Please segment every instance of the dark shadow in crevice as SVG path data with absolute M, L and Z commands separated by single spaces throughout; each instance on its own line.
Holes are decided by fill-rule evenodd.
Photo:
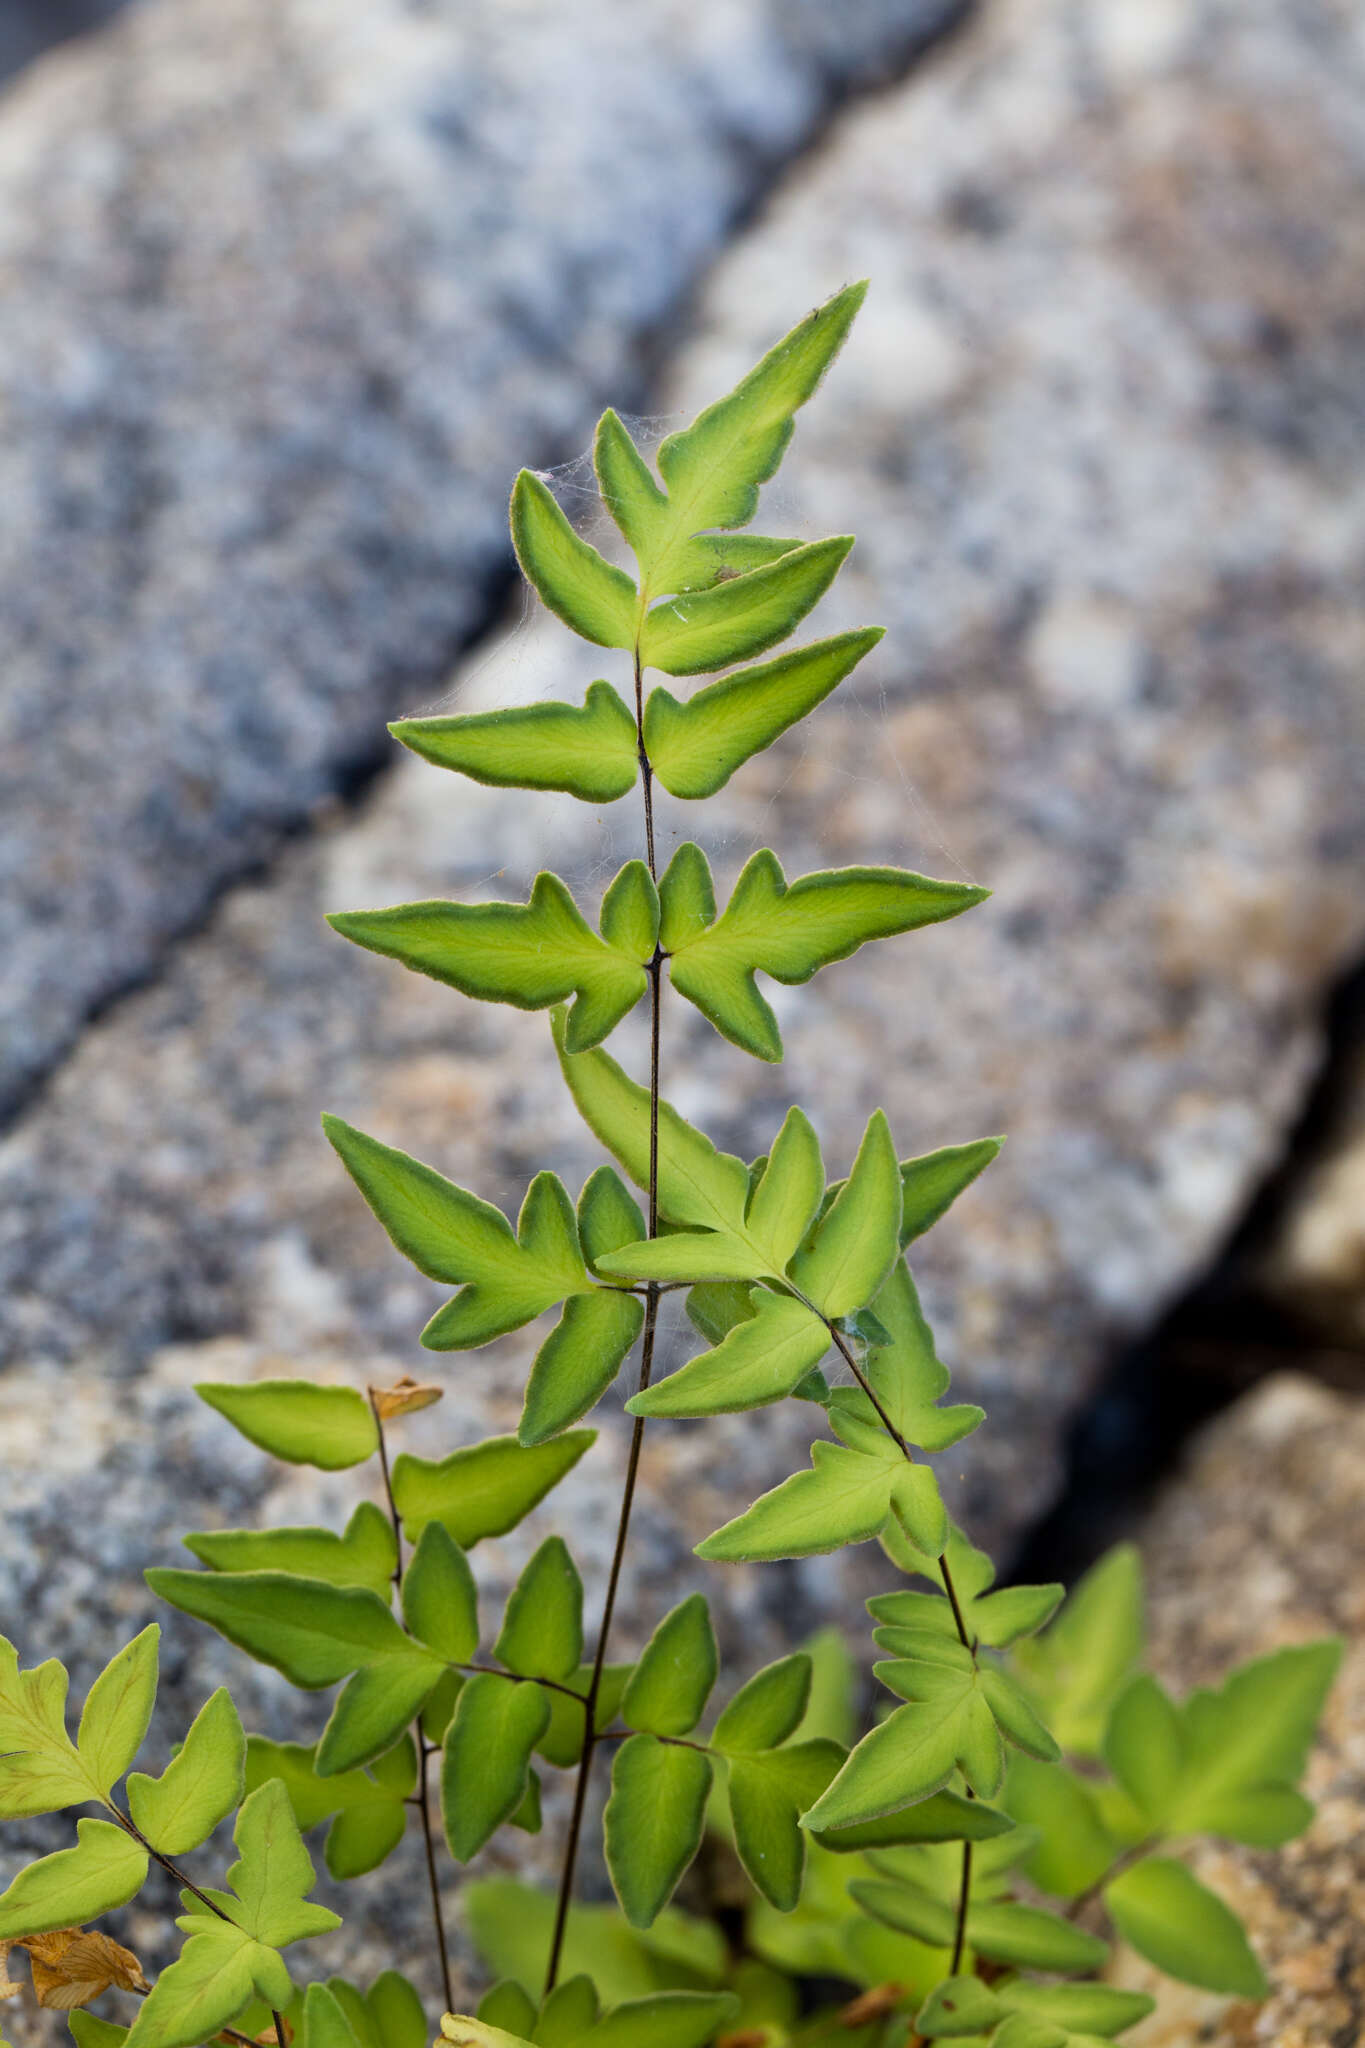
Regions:
M 1292 1369 L 1348 1392 L 1365 1393 L 1365 1351 L 1333 1346 L 1318 1328 L 1266 1292 L 1259 1274 L 1304 1174 L 1339 1127 L 1350 1075 L 1365 1041 L 1365 963 L 1339 983 L 1325 1018 L 1326 1051 L 1317 1081 L 1286 1143 L 1280 1164 L 1260 1188 L 1211 1269 L 1171 1309 L 1149 1337 L 1117 1358 L 1072 1430 L 1066 1452 L 1066 1483 L 1060 1499 L 1023 1543 L 1008 1576 L 1020 1582 L 1072 1581 L 1110 1545 L 1137 1531 L 1163 1481 L 1176 1470 L 1191 1434 L 1272 1373 Z
M 127 0 L 0 0 L 0 85 L 8 81 L 49 48 L 95 30 L 121 10 Z

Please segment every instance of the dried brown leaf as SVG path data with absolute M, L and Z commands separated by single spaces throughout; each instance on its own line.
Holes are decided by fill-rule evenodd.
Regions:
M 111 1987 L 145 1995 L 151 1988 L 134 1953 L 99 1931 L 66 1928 L 30 1938 L 20 1945 L 28 1949 L 33 1983 L 40 2007 L 69 2011 L 87 2005 Z
M 840 2010 L 838 2018 L 840 2024 L 851 2030 L 893 2012 L 906 1998 L 905 1986 L 894 1983 L 888 1983 L 869 1990 Z
M 443 1399 L 444 1389 L 437 1385 L 419 1383 L 405 1374 L 392 1387 L 384 1389 L 369 1388 L 369 1394 L 380 1422 L 419 1411 Z
M 0 1943 L 0 2000 L 6 2000 L 21 1995 L 22 1985 L 10 1978 L 8 1972 L 8 1959 L 13 1943 L 5 1941 Z

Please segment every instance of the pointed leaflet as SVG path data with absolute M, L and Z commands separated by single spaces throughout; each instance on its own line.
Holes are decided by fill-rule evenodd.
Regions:
M 688 800 L 713 796 L 745 760 L 768 747 L 779 734 L 798 722 L 831 692 L 882 637 L 882 630 L 874 628 L 842 634 L 795 651 L 759 666 L 737 670 L 681 702 L 662 686 L 653 691 L 645 705 L 644 740 L 654 773 L 671 795 Z
M 668 1900 L 700 1845 L 713 1768 L 709 1757 L 693 1749 L 665 1743 L 648 1734 L 634 1734 L 620 1747 L 614 1762 L 610 1794 L 604 1816 L 605 1853 L 611 1880 L 631 1926 L 648 1929 Z
M 365 1586 L 382 1596 L 387 1593 L 397 1559 L 396 1541 L 390 1520 L 374 1502 L 359 1502 L 342 1536 L 323 1528 L 299 1527 L 259 1531 L 248 1529 L 195 1532 L 182 1538 L 186 1547 L 203 1563 L 218 1571 L 274 1570 L 291 1572 L 333 1584 Z
M 933 1794 L 913 1805 L 846 1828 L 817 1830 L 814 1837 L 824 1848 L 843 1854 L 896 1846 L 991 1839 L 1011 1831 L 1014 1824 L 1008 1814 L 999 1811 L 979 1799 L 968 1800 L 946 1789 Z
M 818 1138 L 805 1113 L 795 1105 L 788 1113 L 749 1198 L 746 1221 L 747 1234 L 770 1253 L 775 1270 L 784 1273 L 820 1207 L 825 1185 L 824 1169 Z
M 524 1447 L 543 1444 L 590 1411 L 613 1381 L 639 1335 L 645 1314 L 642 1301 L 623 1291 L 606 1287 L 572 1296 L 566 1303 L 560 1320 L 538 1352 L 527 1385 L 523 1412 L 518 1428 L 518 1440 Z
M 116 1655 L 91 1686 L 81 1717 L 76 1747 L 93 1783 L 106 1796 L 134 1759 L 149 1726 L 157 1689 L 159 1628 L 154 1623 Z
M 959 1196 L 1000 1153 L 1004 1140 L 993 1137 L 941 1149 L 902 1163 L 903 1209 L 901 1249 L 936 1223 Z
M 1182 1716 L 1185 1760 L 1179 1787 L 1168 1809 L 1167 1822 L 1171 1832 L 1209 1832 L 1258 1847 L 1275 1847 L 1299 1833 L 1312 1817 L 1312 1806 L 1294 1788 L 1303 1771 L 1322 1710 L 1340 1662 L 1341 1642 L 1329 1639 L 1280 1651 L 1237 1668 L 1218 1691 L 1196 1690 L 1185 1703 Z
M 340 2003 L 332 1992 L 319 1982 L 308 1985 L 304 2006 L 304 2028 L 307 2048 L 361 2048 L 357 2038 Z
M 1010 2012 L 1031 2017 L 1075 2036 L 1112 2038 L 1151 2015 L 1157 2002 L 1145 1994 L 1121 1990 L 1100 1984 L 1040 1984 L 1022 1979 L 1005 1980 L 989 1988 L 976 1977 L 957 1977 L 943 1982 L 916 2015 L 917 2030 L 930 2037 L 948 2037 L 987 2032 Z
M 597 1992 L 590 1977 L 582 1973 L 561 1982 L 547 1994 L 534 2029 L 538 2044 L 544 2044 L 544 2048 L 571 2048 L 597 2021 L 600 2010 Z
M 1143 1672 L 1131 1680 L 1114 1705 L 1104 1737 L 1104 1758 L 1122 1788 L 1153 1832 L 1164 1832 L 1166 1819 L 1180 1783 L 1185 1763 L 1185 1742 L 1180 1711 L 1153 1675 Z
M 600 1271 L 611 1278 L 672 1283 L 755 1279 L 770 1272 L 771 1261 L 746 1238 L 723 1231 L 663 1235 L 603 1256 L 598 1262 Z
M 1141 1655 L 1143 1643 L 1143 1594 L 1141 1561 L 1135 1546 L 1124 1544 L 1113 1549 L 1081 1579 L 1047 1633 L 1015 1648 L 1015 1673 L 1024 1681 L 1065 1751 L 1086 1756 L 1098 1755 L 1110 1710 Z
M 279 1954 L 232 1925 L 200 1915 L 189 1923 L 195 1929 L 175 1962 L 162 1971 L 125 2039 L 125 2048 L 190 2048 L 209 2040 L 238 2015 L 256 1991 L 267 2002 L 285 2005 L 293 1989 Z
M 673 1609 L 658 1625 L 636 1666 L 621 1702 L 620 1715 L 631 1728 L 667 1737 L 688 1735 L 700 1718 L 718 1673 L 718 1654 L 707 1603 L 702 1595 L 694 1593 Z
M 563 1540 L 555 1535 L 543 1543 L 526 1566 L 509 1598 L 493 1655 L 512 1673 L 561 1681 L 569 1680 L 578 1668 L 583 1648 L 583 1585 Z
M 659 943 L 665 953 L 679 952 L 716 922 L 717 910 L 712 875 L 706 856 L 694 842 L 686 841 L 676 849 L 659 884 L 661 913 Z
M 873 1112 L 849 1178 L 820 1223 L 809 1248 L 798 1253 L 790 1267 L 792 1281 L 826 1316 L 841 1317 L 873 1301 L 896 1259 L 901 1212 L 901 1180 L 893 1142 L 884 1113 Z
M 485 2024 L 514 2031 L 515 2037 L 528 2039 L 536 2021 L 538 2008 L 524 1989 L 512 1979 L 503 1979 L 481 1998 L 476 2017 Z
M 908 1466 L 898 1449 L 885 1438 L 886 1452 L 868 1452 L 818 1440 L 811 1447 L 812 1470 L 793 1475 L 696 1547 L 696 1555 L 710 1561 L 754 1561 L 819 1554 L 876 1536 L 895 1503 L 897 1491 L 919 1474 L 932 1485 L 929 1468 Z
M 485 1538 L 502 1535 L 518 1524 L 573 1467 L 596 1438 L 592 1430 L 565 1432 L 552 1441 L 529 1449 L 510 1436 L 498 1436 L 457 1451 L 436 1462 L 404 1453 L 394 1462 L 392 1478 L 394 1496 L 408 1541 L 416 1542 L 427 1523 L 438 1520 L 465 1551 Z
M 791 1911 L 799 1901 L 806 1862 L 808 1838 L 800 1824 L 800 1816 L 820 1797 L 844 1760 L 844 1749 L 834 1742 L 818 1740 L 731 1758 L 728 1767 L 729 1804 L 738 1855 L 756 1888 L 781 1912 Z
M 730 1755 L 755 1754 L 778 1746 L 794 1733 L 804 1717 L 810 1697 L 813 1672 L 811 1655 L 798 1651 L 760 1671 L 742 1687 L 721 1714 L 712 1737 L 712 1746 Z
M 0 1897 L 0 1941 L 6 1942 L 89 1921 L 127 1902 L 139 1891 L 148 1871 L 148 1852 L 119 1827 L 105 1820 L 83 1818 L 77 1822 L 77 1845 L 46 1856 L 22 1869 Z
M 629 576 L 609 563 L 575 532 L 541 477 L 525 469 L 518 476 L 511 496 L 511 531 L 519 565 L 545 604 L 580 636 L 602 647 L 629 649 L 634 645 L 639 594 Z
M 931 1697 L 902 1706 L 861 1740 L 818 1804 L 804 1816 L 803 1825 L 813 1831 L 847 1828 L 912 1805 L 945 1787 L 956 1769 L 960 1768 L 978 1797 L 990 1798 L 1000 1782 L 1000 1744 L 989 1709 L 976 1689 L 972 1672 L 944 1672 Z
M 677 594 L 651 607 L 640 632 L 640 664 L 679 677 L 719 670 L 762 653 L 787 637 L 820 599 L 839 572 L 853 544 L 852 536 L 840 536 L 799 546 L 766 565 L 698 591 Z
M 949 1374 L 936 1355 L 933 1336 L 923 1315 L 915 1287 L 904 1260 L 899 1258 L 873 1302 L 873 1310 L 891 1341 L 871 1347 L 864 1362 L 865 1375 L 892 1425 L 904 1441 L 932 1452 L 944 1450 L 972 1431 L 984 1418 L 983 1410 L 971 1404 L 936 1405 L 949 1383 Z
M 307 1832 L 325 1819 L 333 1819 L 323 1850 L 328 1872 L 336 1879 L 354 1878 L 380 1865 L 403 1837 L 407 1816 L 406 1802 L 416 1787 L 418 1765 L 414 1743 L 407 1736 L 368 1767 L 322 1777 L 316 1769 L 316 1749 L 295 1744 L 278 1744 L 254 1735 L 248 1741 L 246 1784 L 249 1793 L 273 1779 L 283 1782 L 300 1829 Z
M 397 1971 L 387 1970 L 377 1977 L 365 1997 L 338 1977 L 329 1978 L 327 1987 L 342 2007 L 362 2048 L 426 2048 L 428 2030 L 421 2002 L 412 1985 Z
M 424 1527 L 403 1581 L 401 1599 L 407 1629 L 445 1661 L 454 1664 L 472 1660 L 479 1643 L 476 1584 L 465 1555 L 441 1523 L 433 1520 Z
M 270 1781 L 253 1791 L 244 1802 L 233 1831 L 240 1858 L 227 1872 L 227 1882 L 241 1906 L 232 1916 L 253 1938 L 277 1949 L 340 1926 L 339 1917 L 329 1909 L 307 1900 L 316 1878 L 314 1868 L 300 1834 L 286 1790 L 278 1781 Z
M 1012 1903 L 974 1903 L 967 1916 L 967 1942 L 977 1953 L 994 1961 L 1056 1972 L 1087 1973 L 1103 1965 L 1109 1951 L 1104 1941 L 1043 1910 Z M 854 1898 L 869 1912 L 888 1925 L 934 1945 L 950 1946 L 955 1932 L 954 1907 L 917 1886 L 858 1881 L 849 1888 Z
M 70 1738 L 63 1718 L 69 1675 L 56 1659 L 21 1672 L 15 1648 L 6 1638 L 0 1636 L 0 1819 L 20 1818 L 52 1811 L 101 1796 Z
M 794 411 L 807 401 L 839 349 L 867 290 L 865 282 L 843 289 L 787 334 L 728 395 L 706 408 L 687 428 L 667 438 L 658 449 L 658 466 L 668 494 L 666 511 L 637 490 L 632 530 L 622 525 L 639 557 L 649 593 L 658 594 L 680 587 L 679 561 L 689 550 L 689 538 L 709 528 L 746 525 L 756 512 L 758 487 L 775 473 L 792 433 Z M 607 497 L 615 512 L 616 492 Z
M 719 1152 L 701 1132 L 685 1121 L 669 1103 L 660 1101 L 658 1193 L 660 1213 L 668 1222 L 741 1234 L 749 1189 L 748 1169 L 736 1156 Z M 555 1037 L 566 1082 L 584 1121 L 640 1188 L 649 1187 L 650 1091 L 629 1079 L 615 1060 L 599 1049 L 574 1056 L 566 1046 L 561 1014 L 554 1018 Z
M 628 1413 L 658 1417 L 690 1417 L 755 1408 L 772 1403 L 791 1393 L 829 1349 L 829 1333 L 821 1318 L 792 1298 L 758 1290 L 754 1298 L 755 1315 L 735 1327 L 717 1346 L 626 1403 Z
M 195 1392 L 259 1448 L 287 1462 L 312 1465 L 324 1470 L 343 1469 L 365 1461 L 378 1447 L 378 1433 L 373 1414 L 363 1394 L 349 1387 L 319 1385 L 301 1380 L 266 1380 L 243 1383 L 197 1383 Z
M 950 1525 L 945 1551 L 968 1633 L 990 1647 L 999 1649 L 1025 1630 L 1040 1627 L 1061 1601 L 1064 1589 L 1059 1585 L 1009 1587 L 992 1593 L 995 1565 L 986 1553 L 974 1547 L 955 1524 Z M 904 1591 L 875 1597 L 867 1603 L 869 1613 L 886 1628 L 930 1628 L 954 1638 L 958 1632 L 951 1606 L 943 1596 Z M 921 1575 L 941 1589 L 943 1581 L 939 1559 L 902 1543 L 896 1559 L 903 1570 Z M 896 1647 L 879 1630 L 876 1640 L 888 1649 Z
M 989 892 L 963 884 L 936 881 L 896 868 L 859 867 L 815 872 L 788 884 L 777 855 L 762 848 L 743 869 L 725 911 L 715 923 L 674 950 L 669 961 L 673 985 L 702 1011 L 725 1037 L 756 1056 L 774 1062 L 782 1057 L 781 1037 L 771 1007 L 758 991 L 753 977 L 758 970 L 789 986 L 806 982 L 822 967 L 850 956 L 866 943 L 948 919 L 982 901 Z
M 1080 1778 L 1059 1763 L 1044 1762 L 1020 1753 L 1010 1759 L 1002 1801 L 1017 1823 L 1036 1827 L 1041 1838 L 1023 1868 L 1037 1888 L 1058 1897 L 1074 1898 L 1089 1890 L 1111 1868 L 1121 1846 L 1104 1826 L 1092 1789 Z
M 573 1212 L 556 1177 L 541 1173 L 530 1186 L 515 1235 L 502 1212 L 404 1153 L 329 1115 L 323 1117 L 323 1128 L 366 1201 L 398 1249 L 431 1279 L 464 1284 L 463 1291 L 435 1317 L 422 1338 L 429 1348 L 473 1348 L 526 1323 L 554 1303 L 589 1286 L 579 1250 Z
M 583 707 L 552 701 L 482 713 L 401 720 L 388 727 L 393 736 L 425 760 L 495 786 L 564 791 L 592 804 L 616 801 L 634 787 L 639 770 L 638 739 L 634 717 L 612 685 L 599 679 L 589 685 Z
M 201 1845 L 243 1798 L 246 1740 L 234 1703 L 225 1688 L 215 1691 L 192 1723 L 182 1746 L 158 1779 L 137 1772 L 129 1777 L 126 1789 L 131 1817 L 151 1846 L 165 1855 L 179 1855 Z
M 548 1696 L 536 1685 L 515 1682 L 489 1672 L 471 1676 L 461 1691 L 444 1747 L 441 1790 L 445 1834 L 453 1857 L 467 1862 L 497 1829 L 515 1814 L 526 1793 L 531 1754 L 551 1718 Z
M 562 880 L 544 871 L 536 876 L 528 904 L 425 901 L 382 910 L 334 913 L 327 920 L 343 937 L 479 1000 L 504 1003 L 525 1010 L 543 1009 L 576 995 L 566 1032 L 570 1050 L 580 1051 L 601 1042 L 644 993 L 648 982 L 642 960 L 592 931 Z
M 1239 1920 L 1217 1896 L 1200 1883 L 1186 1867 L 1168 1858 L 1151 1857 L 1123 1872 L 1105 1888 L 1104 1901 L 1119 1935 L 1169 1975 L 1211 1991 L 1257 1999 L 1267 1996 L 1269 1986 Z

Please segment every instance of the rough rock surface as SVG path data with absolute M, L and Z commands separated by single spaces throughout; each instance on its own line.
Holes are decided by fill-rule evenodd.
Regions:
M 1365 1507 L 1365 1404 L 1286 1373 L 1267 1382 L 1196 1439 L 1184 1470 L 1157 1501 L 1143 1544 L 1149 1575 L 1153 1667 L 1177 1689 L 1216 1682 L 1232 1663 L 1331 1632 L 1345 1637 L 1346 1655 L 1305 1784 L 1319 1815 L 1302 1840 L 1270 1854 L 1225 1846 L 1198 1851 L 1194 1862 L 1243 1914 L 1275 1989 L 1260 2008 L 1192 1992 L 1163 1991 L 1160 2012 L 1126 2038 L 1137 2048 L 1254 2048 L 1345 2048 L 1365 2037 L 1365 1595 L 1359 1565 L 1359 1532 Z M 1122 1981 L 1155 1989 L 1144 1966 L 1129 1957 Z
M 537 0 L 147 0 L 98 37 L 54 55 L 14 86 L 0 107 L 0 598 L 8 646 L 0 700 L 0 951 L 0 1117 L 68 1045 L 90 1011 L 155 968 L 168 941 L 377 755 L 383 716 L 445 668 L 485 613 L 507 555 L 503 507 L 512 470 L 581 439 L 597 399 L 636 387 L 640 338 L 674 308 L 733 223 L 848 87 L 887 75 L 956 10 L 957 0 L 861 0 L 832 18 L 818 0 L 609 0 L 569 10 Z
M 1365 1051 L 1358 1044 L 1349 1049 L 1333 1076 L 1333 1101 L 1319 1141 L 1297 1165 L 1284 1200 L 1258 1257 L 1256 1278 L 1274 1300 L 1334 1344 L 1357 1354 L 1365 1353 Z

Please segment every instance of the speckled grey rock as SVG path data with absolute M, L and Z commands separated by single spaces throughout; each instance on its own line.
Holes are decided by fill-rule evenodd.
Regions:
M 0 694 L 0 1117 L 67 1046 L 93 1008 L 155 969 L 167 942 L 377 757 L 383 716 L 440 674 L 481 619 L 507 561 L 503 508 L 511 471 L 582 437 L 596 399 L 636 388 L 641 339 L 678 304 L 733 222 L 850 87 L 885 77 L 956 10 L 957 0 L 863 0 L 832 18 L 818 0 L 608 0 L 568 10 L 539 0 L 145 0 L 98 37 L 49 56 L 0 102 L 0 604 L 7 640 Z
M 1303 1838 L 1274 1853 L 1211 1845 L 1196 1852 L 1196 1865 L 1242 1913 L 1272 1984 L 1272 1997 L 1260 2007 L 1154 1983 L 1154 1973 L 1130 1954 L 1120 1963 L 1119 1980 L 1161 1994 L 1159 2012 L 1125 2039 L 1144 2048 L 1344 2048 L 1365 2033 L 1365 1607 L 1359 1567 L 1359 1531 L 1365 1507 L 1365 1406 L 1289 1373 L 1269 1380 L 1199 1436 L 1182 1471 L 1158 1499 L 1142 1542 L 1149 1576 L 1152 1663 L 1177 1692 L 1218 1682 L 1234 1663 L 1328 1633 L 1344 1637 L 1346 1655 L 1305 1780 L 1318 1817 Z

